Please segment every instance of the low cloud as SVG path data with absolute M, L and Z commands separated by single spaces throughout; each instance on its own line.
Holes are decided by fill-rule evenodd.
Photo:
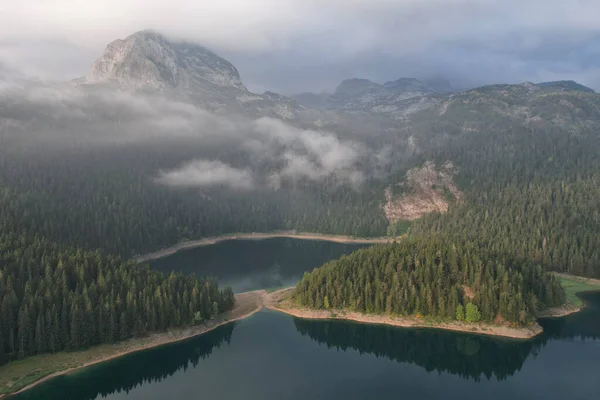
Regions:
M 347 140 L 343 142 L 335 133 L 295 128 L 278 120 L 270 118 L 262 118 L 254 121 L 254 132 L 264 139 L 265 147 L 269 144 L 281 145 L 282 150 L 277 156 L 282 166 L 280 170 L 273 172 L 270 176 L 269 180 L 274 187 L 280 186 L 281 181 L 286 179 L 297 180 L 303 178 L 316 181 L 329 177 L 333 177 L 341 184 L 359 185 L 364 179 L 364 173 L 358 170 L 359 161 L 367 155 L 366 147 L 358 142 Z M 253 147 L 257 146 L 256 142 L 252 142 Z M 271 154 L 268 150 L 265 154 Z
M 238 169 L 217 160 L 195 160 L 185 164 L 180 168 L 168 171 L 161 171 L 157 179 L 160 183 L 171 186 L 182 187 L 200 187 L 198 188 L 220 186 L 235 189 L 241 189 L 246 190 L 253 187 L 253 179 L 251 171 L 247 169 Z
M 48 84 L 25 80 L 0 80 L 0 119 L 11 120 L 14 125 L 20 126 L 27 136 L 36 137 L 40 140 L 56 141 L 70 139 L 89 144 L 120 144 L 133 143 L 149 139 L 174 139 L 189 138 L 201 139 L 207 142 L 229 140 L 239 134 L 240 126 L 236 117 L 224 118 L 183 100 L 170 99 L 159 94 L 151 95 L 138 95 L 126 92 L 97 87 L 93 88 L 68 83 L 58 84 Z
M 276 119 L 265 117 L 257 119 L 208 111 L 183 99 L 172 99 L 161 95 L 135 94 L 98 87 L 89 87 L 72 84 L 49 85 L 38 82 L 12 80 L 0 84 L 0 136 L 29 140 L 32 146 L 78 149 L 93 146 L 103 147 L 109 150 L 117 146 L 164 146 L 170 157 L 162 171 L 154 170 L 156 181 L 169 186 L 196 187 L 222 186 L 236 189 L 265 188 L 278 188 L 288 182 L 327 180 L 328 184 L 357 186 L 370 176 L 374 176 L 382 160 L 374 156 L 381 153 L 363 142 L 360 135 L 354 135 L 352 139 L 345 138 L 334 132 L 300 128 Z M 185 164 L 174 169 L 175 163 L 187 160 Z
M 325 166 L 317 160 L 314 159 L 309 156 L 295 154 L 287 151 L 282 157 L 286 162 L 285 167 L 281 170 L 272 174 L 270 178 L 273 182 L 280 182 L 284 179 L 289 178 L 293 180 L 304 178 L 315 181 L 323 180 L 328 177 L 333 176 L 338 183 L 346 183 L 355 186 L 359 186 L 364 180 L 364 176 L 363 172 L 354 169 L 353 165 L 345 166 Z M 347 165 L 352 160 L 344 160 Z
M 246 121 L 238 126 L 239 135 L 235 136 L 237 143 L 231 143 L 229 147 L 241 146 L 240 150 L 247 154 L 251 164 L 242 169 L 232 167 L 219 161 L 194 160 L 177 169 L 166 172 L 162 171 L 158 178 L 159 182 L 173 186 L 202 187 L 220 185 L 238 189 L 247 189 L 265 184 L 274 189 L 278 189 L 286 182 L 296 182 L 300 180 L 321 181 L 328 179 L 334 184 L 356 187 L 363 183 L 367 172 L 360 169 L 360 161 L 368 157 L 367 147 L 357 142 L 340 140 L 334 133 L 300 129 L 272 118 L 262 118 L 254 121 Z M 217 130 L 213 134 L 220 134 Z

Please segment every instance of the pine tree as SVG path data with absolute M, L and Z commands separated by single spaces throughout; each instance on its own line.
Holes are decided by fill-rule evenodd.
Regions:
M 111 343 L 117 340 L 117 332 L 116 313 L 114 305 L 114 304 L 111 300 L 108 311 L 109 316 L 109 320 L 108 324 L 106 342 L 107 342 Z
M 69 346 L 72 350 L 81 347 L 82 342 L 81 333 L 81 312 L 78 305 L 75 305 L 71 313 L 71 324 L 69 338 L 70 336 L 70 342 Z
M 5 351 L 5 343 L 4 339 L 3 326 L 2 320 L 0 317 L 0 365 L 4 365 L 7 361 L 7 359 Z
M 41 313 L 40 313 L 37 318 L 35 332 L 35 340 L 36 350 L 38 354 L 44 353 L 46 349 L 45 338 L 45 331 L 44 326 L 45 322 L 43 317 Z
M 479 322 L 481 319 L 481 315 L 478 309 L 478 307 L 471 302 L 468 302 L 466 306 L 465 320 L 470 323 Z
M 19 311 L 19 319 L 17 339 L 18 345 L 18 358 L 22 359 L 28 354 L 29 350 L 28 345 L 30 333 L 30 320 L 29 318 L 28 307 L 24 304 Z
M 464 308 L 462 304 L 458 304 L 458 305 L 456 308 L 456 317 L 455 317 L 457 321 L 464 321 L 465 319 L 465 313 Z
M 51 329 L 49 335 L 49 349 L 52 353 L 56 352 L 59 348 L 60 342 L 59 337 L 60 331 L 59 320 L 57 311 L 56 306 L 53 306 L 51 313 Z
M 71 341 L 70 335 L 69 320 L 69 307 L 66 298 L 63 298 L 60 315 L 60 333 L 58 337 L 60 342 L 60 348 L 63 349 L 67 348 L 67 347 Z
M 129 336 L 129 332 L 127 316 L 125 312 L 123 312 L 120 317 L 119 328 L 120 326 L 119 340 L 124 340 L 128 338 Z

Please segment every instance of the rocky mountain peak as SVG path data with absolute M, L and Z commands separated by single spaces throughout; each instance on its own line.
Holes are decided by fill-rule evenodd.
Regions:
M 133 89 L 161 89 L 170 88 L 188 90 L 219 87 L 246 90 L 236 68 L 230 63 L 203 47 L 196 44 L 185 42 L 173 42 L 157 32 L 147 30 L 135 33 L 124 39 L 118 39 L 110 43 L 102 56 L 93 63 L 89 72 L 85 79 L 85 83 L 109 83 Z

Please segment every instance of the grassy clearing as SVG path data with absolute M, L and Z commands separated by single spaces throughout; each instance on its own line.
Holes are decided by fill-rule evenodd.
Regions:
M 584 305 L 582 300 L 576 294 L 581 292 L 592 291 L 600 291 L 600 281 L 596 280 L 572 276 L 559 275 L 560 282 L 563 287 L 565 291 L 566 297 L 568 302 L 578 307 L 582 307 Z
M 73 368 L 79 367 L 92 361 L 115 355 L 124 350 L 112 345 L 99 345 L 84 351 L 74 352 L 62 352 L 54 354 L 47 354 L 29 357 L 23 360 L 11 362 L 7 365 L 0 367 L 0 394 L 8 394 L 19 390 L 51 374 Z

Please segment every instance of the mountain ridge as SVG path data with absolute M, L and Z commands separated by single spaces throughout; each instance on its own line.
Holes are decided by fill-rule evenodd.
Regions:
M 153 30 L 143 30 L 109 43 L 104 52 L 92 65 L 89 72 L 79 83 L 86 85 L 110 85 L 129 91 L 159 91 L 169 95 L 182 96 L 203 107 L 218 112 L 241 112 L 255 117 L 270 116 L 289 121 L 303 121 L 317 127 L 330 125 L 339 119 L 339 114 L 360 113 L 393 121 L 402 121 L 414 114 L 450 100 L 454 94 L 450 82 L 441 78 L 420 80 L 412 77 L 404 77 L 381 84 L 362 78 L 343 79 L 332 94 L 315 94 L 310 92 L 288 96 L 268 91 L 262 94 L 252 93 L 245 86 L 238 70 L 234 65 L 201 45 L 182 41 L 174 41 Z M 530 91 L 568 92 L 575 91 L 593 93 L 593 90 L 573 81 L 556 81 L 535 84 L 526 82 L 518 85 Z M 515 85 L 488 85 L 460 93 L 487 90 L 504 90 Z

